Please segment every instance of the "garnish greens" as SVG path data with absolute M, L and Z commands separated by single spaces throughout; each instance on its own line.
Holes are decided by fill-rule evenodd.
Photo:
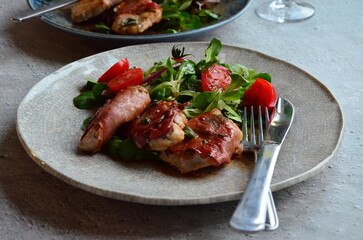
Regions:
M 73 99 L 74 106 L 75 106 L 79 109 L 90 109 L 103 106 L 106 101 L 114 96 L 113 94 L 107 95 L 103 94 L 105 90 L 106 91 L 110 91 L 106 83 L 97 83 L 97 81 L 92 79 L 87 79 L 87 83 L 83 90 L 81 94 Z
M 155 29 L 157 29 L 162 32 L 175 33 L 187 30 L 197 29 L 210 24 L 217 22 L 220 17 L 218 14 L 214 13 L 212 8 L 205 3 L 201 1 L 185 0 L 158 0 L 154 2 L 156 2 L 163 8 L 163 12 L 162 21 L 158 24 L 155 25 Z
M 123 23 L 123 26 L 127 26 L 136 25 L 137 23 L 136 19 L 130 18 L 128 18 L 127 22 Z
M 98 33 L 99 32 L 107 34 L 111 34 L 112 32 L 111 28 L 105 24 L 101 22 L 102 23 L 96 24 L 94 26 Z
M 250 85 L 254 83 L 256 78 L 262 78 L 271 81 L 271 76 L 266 73 L 258 73 L 254 70 L 238 64 L 232 66 L 221 62 L 218 57 L 222 47 L 220 40 L 213 38 L 205 52 L 205 58 L 196 63 L 188 59 L 184 59 L 178 66 L 176 61 L 170 57 L 165 60 L 155 63 L 152 68 L 145 72 L 146 77 L 165 69 L 160 76 L 143 85 L 149 90 L 150 95 L 153 100 L 177 100 L 180 104 L 188 102 L 183 112 L 188 118 L 192 118 L 217 108 L 221 110 L 228 118 L 238 122 L 242 122 L 241 113 L 241 100 L 245 91 Z M 231 84 L 224 91 L 220 90 L 212 91 L 202 91 L 200 81 L 202 73 L 207 69 L 214 64 L 222 65 L 231 71 Z M 184 54 L 184 50 L 177 50 L 175 46 L 172 51 Z
M 133 141 L 133 140 L 128 138 L 123 140 L 116 136 L 114 136 L 107 142 L 106 147 L 106 152 L 111 155 L 115 157 L 119 157 L 125 161 L 129 161 L 143 159 L 157 158 L 157 153 L 145 150 L 143 150 L 139 149 Z
M 148 31 L 152 33 L 178 33 L 184 31 L 190 30 L 197 29 L 216 23 L 220 19 L 220 15 L 214 12 L 214 6 L 219 3 L 210 4 L 202 1 L 190 0 L 157 0 L 153 2 L 157 2 L 163 9 L 162 18 L 160 22 L 153 25 Z M 108 34 L 114 33 L 111 28 L 111 24 L 105 24 L 109 21 L 108 18 L 109 18 L 107 14 L 101 15 L 100 22 L 93 25 L 94 29 L 93 31 Z M 138 24 L 136 20 L 132 18 L 128 18 L 126 22 L 122 26 L 130 26 Z
M 242 122 L 242 102 L 243 96 L 248 87 L 256 81 L 256 78 L 263 78 L 271 83 L 271 76 L 267 73 L 258 73 L 254 70 L 239 64 L 231 65 L 221 62 L 218 56 L 222 48 L 220 40 L 213 38 L 205 52 L 205 58 L 197 62 L 187 59 L 180 59 L 191 54 L 184 54 L 185 48 L 180 49 L 175 45 L 172 50 L 172 57 L 157 62 L 148 70 L 144 72 L 144 81 L 143 85 L 149 92 L 151 98 L 156 101 L 161 100 L 176 100 L 179 104 L 183 104 L 184 108 L 183 112 L 187 118 L 193 118 L 216 108 L 220 109 L 225 116 L 237 122 Z M 98 83 L 88 78 L 87 84 L 83 92 L 72 100 L 74 104 L 78 109 L 89 109 L 102 106 L 106 101 L 114 96 L 105 83 Z M 155 157 L 157 153 L 138 149 L 135 144 L 131 139 L 124 139 L 114 136 L 109 141 L 106 146 L 106 151 L 111 155 L 120 157 L 126 161 L 135 159 Z M 231 83 L 224 91 L 220 89 L 213 91 L 203 91 L 201 87 L 201 77 L 202 73 L 215 64 L 222 65 L 230 71 L 231 75 Z M 198 135 L 188 127 L 184 129 L 187 136 L 192 138 Z M 84 120 L 83 130 L 90 119 L 90 118 Z M 146 124 L 151 120 L 146 118 L 142 122 Z
M 182 60 L 182 58 L 186 57 L 187 56 L 192 55 L 190 54 L 184 54 L 185 50 L 185 48 L 184 46 L 181 50 L 177 45 L 174 45 L 172 49 L 172 56 L 174 59 L 175 61 L 175 59 Z

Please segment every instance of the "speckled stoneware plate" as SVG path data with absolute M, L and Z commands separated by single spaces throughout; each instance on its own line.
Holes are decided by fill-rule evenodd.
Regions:
M 132 66 L 138 66 L 145 70 L 152 66 L 154 62 L 169 56 L 173 43 L 160 43 L 125 47 L 105 52 L 85 58 L 67 65 L 43 79 L 32 88 L 18 107 L 17 122 L 18 135 L 24 147 L 32 159 L 47 171 L 70 184 L 93 193 L 112 198 L 148 204 L 169 205 L 205 204 L 239 199 L 246 185 L 249 176 L 251 161 L 247 159 L 235 161 L 217 170 L 206 173 L 199 177 L 182 177 L 169 174 L 147 161 L 128 163 L 113 159 L 103 154 L 87 155 L 79 152 L 77 148 L 82 132 L 80 127 L 83 120 L 92 114 L 88 111 L 76 109 L 73 105 L 72 100 L 84 85 L 87 78 L 97 79 L 100 75 L 119 59 L 127 57 Z M 230 64 L 241 64 L 261 72 L 267 72 L 271 74 L 279 96 L 289 99 L 294 104 L 296 111 L 295 119 L 281 150 L 272 181 L 272 190 L 278 190 L 300 182 L 320 172 L 333 158 L 342 134 L 343 120 L 341 109 L 335 98 L 323 84 L 304 71 L 288 63 L 251 50 L 224 45 L 222 51 L 226 56 L 226 62 Z M 187 52 L 193 52 L 195 62 L 204 57 L 204 51 L 209 43 L 183 43 Z
M 107 40 L 121 42 L 143 43 L 173 41 L 182 39 L 205 33 L 216 29 L 232 21 L 241 16 L 250 4 L 250 0 L 223 0 L 219 5 L 216 11 L 222 15 L 219 21 L 211 25 L 199 29 L 182 32 L 174 34 L 137 35 L 115 35 L 91 32 L 78 29 L 73 26 L 70 16 L 70 7 L 68 7 L 45 14 L 39 17 L 45 22 L 56 28 L 66 32 L 84 37 L 102 40 Z M 60 1 L 61 0 L 27 0 L 31 9 L 37 9 Z

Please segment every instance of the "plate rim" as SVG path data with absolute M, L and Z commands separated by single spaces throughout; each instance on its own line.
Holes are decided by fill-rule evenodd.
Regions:
M 190 30 L 177 33 L 162 34 L 148 35 L 125 35 L 107 34 L 85 31 L 73 28 L 63 26 L 52 21 L 46 17 L 42 15 L 38 17 L 44 22 L 62 31 L 84 37 L 92 38 L 100 40 L 105 40 L 126 42 L 131 41 L 145 42 L 156 41 L 168 41 L 180 39 L 195 35 L 196 34 L 202 34 L 216 29 L 235 20 L 237 18 L 241 16 L 248 8 L 251 4 L 251 0 L 245 0 L 246 2 L 242 9 L 227 19 L 223 20 L 211 25 L 197 29 Z M 28 6 L 33 10 L 38 9 L 30 2 L 33 0 L 27 0 Z
M 148 197 L 137 194 L 133 194 L 125 193 L 103 189 L 83 183 L 71 178 L 52 168 L 34 154 L 22 137 L 19 122 L 20 111 L 33 90 L 42 84 L 42 82 L 47 80 L 46 78 L 55 73 L 60 71 L 75 62 L 81 61 L 85 61 L 89 58 L 93 58 L 105 53 L 127 48 L 136 48 L 153 45 L 175 44 L 171 42 L 167 42 L 163 43 L 152 43 L 144 44 L 122 47 L 94 54 L 77 60 L 67 64 L 43 78 L 33 86 L 30 89 L 19 104 L 17 109 L 16 130 L 19 140 L 29 156 L 41 167 L 52 175 L 73 186 L 100 196 L 126 201 L 151 205 L 196 205 L 216 203 L 238 200 L 244 191 L 237 191 L 226 194 L 219 194 L 209 195 L 206 197 L 196 197 L 179 199 L 164 197 Z M 341 144 L 345 127 L 345 121 L 341 106 L 336 98 L 326 85 L 316 78 L 304 70 L 286 61 L 255 50 L 238 46 L 227 44 L 223 44 L 224 47 L 236 48 L 251 52 L 270 59 L 274 61 L 281 62 L 305 74 L 316 82 L 325 93 L 329 95 L 336 105 L 339 112 L 340 120 L 340 127 L 339 136 L 334 149 L 329 156 L 310 169 L 300 174 L 278 182 L 271 185 L 271 190 L 274 191 L 280 190 L 291 186 L 308 179 L 325 169 L 328 165 L 336 156 L 336 154 Z M 200 44 L 208 47 L 209 42 L 185 42 L 182 44 Z

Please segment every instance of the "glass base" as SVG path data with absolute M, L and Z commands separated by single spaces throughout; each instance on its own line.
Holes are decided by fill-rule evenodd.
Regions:
M 315 12 L 315 10 L 313 6 L 307 3 L 298 3 L 293 0 L 278 0 L 276 1 L 268 2 L 261 5 L 255 11 L 258 16 L 266 20 L 280 23 L 289 22 L 295 22 L 305 20 L 313 16 Z

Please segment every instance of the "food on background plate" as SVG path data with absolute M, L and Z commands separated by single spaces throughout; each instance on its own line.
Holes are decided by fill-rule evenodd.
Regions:
M 71 10 L 71 18 L 76 27 L 84 30 L 109 34 L 114 34 L 133 35 L 146 33 L 147 34 L 174 33 L 188 30 L 197 29 L 215 23 L 220 17 L 213 9 L 220 1 L 200 1 L 190 0 L 186 1 L 182 0 L 161 0 L 157 1 L 147 0 L 79 0 Z
M 79 0 L 74 6 L 71 10 L 71 18 L 74 23 L 80 23 L 88 20 L 101 14 L 112 7 L 122 2 L 124 0 Z
M 136 0 L 132 1 L 130 0 L 126 0 L 117 6 L 117 11 L 116 16 L 112 24 L 111 29 L 115 32 L 119 34 L 127 34 L 134 35 L 142 33 L 149 28 L 154 24 L 160 22 L 162 18 L 162 13 L 163 9 L 154 2 L 150 1 L 140 0 Z
M 186 173 L 210 166 L 220 166 L 229 163 L 235 155 L 241 152 L 242 133 L 240 129 L 244 106 L 257 104 L 263 107 L 270 107 L 276 103 L 276 91 L 270 83 L 272 77 L 267 73 L 258 73 L 254 70 L 239 64 L 231 65 L 221 62 L 218 57 L 222 47 L 221 41 L 213 39 L 205 52 L 205 58 L 197 62 L 185 58 L 184 49 L 177 51 L 177 45 L 173 47 L 172 56 L 155 63 L 150 69 L 144 71 L 140 81 L 140 74 L 130 74 L 136 71 L 140 72 L 141 68 L 129 67 L 128 61 L 122 60 L 122 64 L 116 63 L 99 78 L 97 82 L 88 82 L 88 91 L 82 93 L 74 99 L 74 104 L 77 108 L 86 109 L 102 106 L 87 125 L 85 133 L 81 140 L 80 148 L 94 153 L 103 150 L 126 161 L 157 156 L 162 160 L 174 166 L 182 173 Z M 123 130 L 123 134 L 118 134 L 117 129 L 122 125 L 126 126 L 127 131 Z M 119 83 L 116 88 L 109 84 L 115 81 Z

